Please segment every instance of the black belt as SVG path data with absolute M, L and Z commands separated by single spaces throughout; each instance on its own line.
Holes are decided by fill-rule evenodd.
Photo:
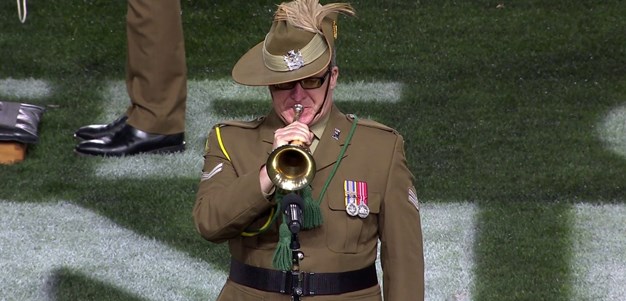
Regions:
M 303 296 L 314 295 L 336 295 L 360 290 L 368 288 L 378 284 L 376 269 L 374 264 L 359 270 L 336 273 L 312 273 L 300 272 L 302 282 Z M 254 267 L 240 262 L 231 258 L 231 263 L 229 279 L 239 284 L 263 291 L 280 293 L 292 295 L 293 291 L 291 271 L 283 271 Z

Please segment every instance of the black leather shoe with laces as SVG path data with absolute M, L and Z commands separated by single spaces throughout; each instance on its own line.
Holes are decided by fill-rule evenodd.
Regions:
M 184 151 L 185 147 L 184 133 L 168 135 L 150 134 L 135 128 L 129 125 L 125 125 L 111 137 L 105 137 L 101 139 L 88 140 L 80 143 L 75 147 L 75 152 L 82 155 L 105 156 L 110 156 L 114 157 L 127 156 L 143 153 L 154 153 L 159 154 L 179 152 Z
M 100 138 L 113 136 L 115 133 L 126 125 L 127 116 L 124 115 L 120 117 L 112 122 L 108 124 L 87 125 L 80 128 L 74 133 L 74 137 L 78 139 L 85 140 L 102 139 Z

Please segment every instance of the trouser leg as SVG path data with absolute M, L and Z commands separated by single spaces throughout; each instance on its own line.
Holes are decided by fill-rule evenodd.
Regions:
M 128 0 L 127 23 L 127 75 L 126 82 L 131 104 L 127 111 L 128 119 L 127 123 L 136 128 L 149 133 L 166 135 L 184 132 L 185 128 L 185 113 L 187 90 L 187 72 L 181 16 L 180 0 Z

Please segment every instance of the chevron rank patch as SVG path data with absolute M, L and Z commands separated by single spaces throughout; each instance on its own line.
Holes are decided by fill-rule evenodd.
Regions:
M 211 178 L 222 170 L 223 164 L 224 163 L 219 163 L 218 165 L 213 168 L 210 172 L 203 172 L 201 177 L 201 181 L 209 180 Z
M 420 210 L 419 206 L 419 202 L 416 194 L 413 187 L 412 187 L 408 189 L 408 198 L 409 202 L 415 206 L 418 211 Z

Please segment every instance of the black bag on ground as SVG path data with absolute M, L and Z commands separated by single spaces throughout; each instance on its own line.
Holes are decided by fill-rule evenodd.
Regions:
M 37 143 L 39 139 L 38 132 L 38 126 L 42 115 L 45 110 L 43 107 L 22 103 L 0 101 L 0 141 L 14 141 L 29 144 L 33 144 Z

